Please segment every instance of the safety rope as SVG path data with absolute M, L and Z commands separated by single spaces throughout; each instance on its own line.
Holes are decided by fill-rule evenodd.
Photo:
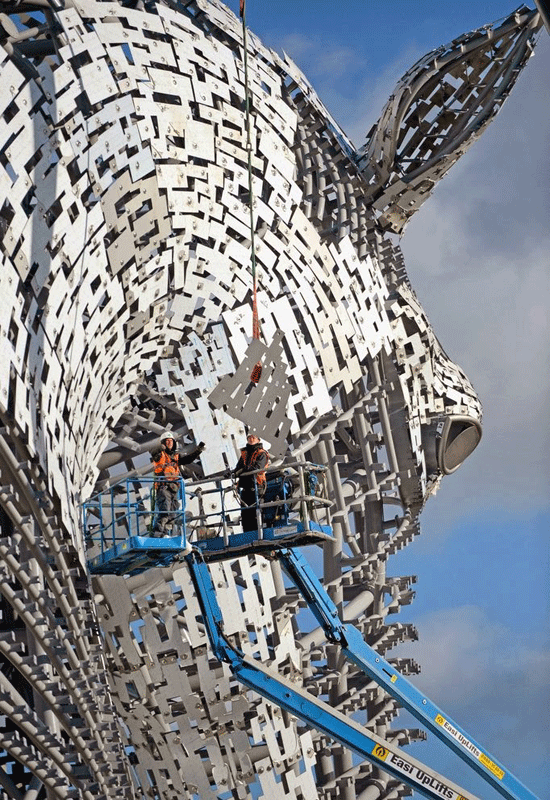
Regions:
M 246 146 L 248 161 L 249 214 L 250 218 L 251 265 L 253 289 L 252 308 L 253 316 L 252 335 L 253 339 L 260 340 L 261 334 L 257 303 L 257 278 L 255 244 L 255 231 L 253 207 L 254 203 L 252 176 L 252 152 L 250 106 L 250 95 L 248 69 L 248 53 L 246 23 L 246 0 L 240 0 L 240 15 L 242 22 L 244 58 L 245 109 L 246 127 Z M 250 379 L 252 383 L 257 384 L 260 379 L 262 371 L 261 361 L 252 368 Z

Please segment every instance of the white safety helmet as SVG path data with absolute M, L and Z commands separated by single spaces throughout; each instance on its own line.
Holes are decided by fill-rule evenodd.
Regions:
M 176 436 L 174 432 L 169 430 L 166 430 L 161 434 L 160 439 L 160 443 L 162 444 L 168 439 L 172 439 L 175 444 L 176 440 Z

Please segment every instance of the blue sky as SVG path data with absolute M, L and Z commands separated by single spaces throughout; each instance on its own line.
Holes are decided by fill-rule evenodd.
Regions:
M 422 536 L 390 561 L 389 574 L 418 576 L 416 601 L 399 617 L 416 625 L 421 639 L 406 650 L 424 667 L 417 683 L 542 799 L 550 797 L 550 741 L 549 530 L 549 355 L 548 309 L 550 305 L 549 250 L 550 36 L 542 31 L 535 53 L 496 120 L 449 174 L 408 226 L 401 243 L 411 281 L 447 353 L 466 370 L 484 404 L 484 435 L 478 450 L 442 487 L 422 516 Z M 304 72 L 331 113 L 357 146 L 361 145 L 397 81 L 419 57 L 463 33 L 506 16 L 520 4 L 503 0 L 341 0 L 247 0 L 247 24 L 270 48 L 287 52 Z M 457 765 L 457 758 L 432 744 L 415 746 L 416 755 L 488 800 L 500 795 Z M 238 0 L 226 2 L 238 14 Z

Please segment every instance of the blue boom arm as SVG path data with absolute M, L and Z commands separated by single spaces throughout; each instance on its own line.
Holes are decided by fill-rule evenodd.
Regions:
M 359 630 L 352 625 L 341 621 L 336 607 L 302 554 L 292 549 L 285 549 L 280 555 L 283 568 L 303 595 L 320 624 L 324 629 L 328 640 L 340 644 L 347 657 L 358 667 L 393 697 L 508 800 L 538 800 L 535 796 L 496 759 L 490 755 L 455 722 L 432 702 L 379 654 L 365 642 Z
M 424 796 L 436 800 L 479 800 L 475 796 L 467 792 L 410 756 L 391 743 L 381 739 L 341 713 L 302 689 L 297 688 L 276 673 L 272 672 L 259 662 L 247 656 L 229 642 L 223 634 L 223 622 L 209 570 L 200 553 L 194 551 L 185 557 L 189 567 L 213 651 L 217 658 L 229 664 L 233 673 L 238 680 L 276 705 L 301 719 L 310 726 L 335 739 L 396 778 L 421 792 Z
M 188 563 L 208 635 L 215 656 L 228 664 L 239 681 L 331 738 L 340 742 L 402 782 L 411 786 L 427 797 L 448 800 L 476 800 L 473 796 L 399 749 L 392 743 L 381 739 L 321 700 L 292 684 L 234 646 L 225 635 L 222 616 L 207 562 L 262 552 L 268 558 L 277 558 L 308 604 L 323 630 L 328 641 L 338 645 L 349 660 L 393 697 L 500 793 L 507 800 L 538 800 L 531 792 L 367 643 L 358 629 L 340 619 L 337 608 L 306 560 L 296 548 L 298 544 L 321 541 L 330 536 L 331 528 L 310 520 L 310 508 L 328 501 L 317 496 L 310 482 L 321 468 L 315 465 L 295 464 L 301 477 L 300 515 L 290 519 L 283 486 L 275 485 L 274 499 L 263 504 L 261 511 L 272 527 L 232 535 L 226 530 L 224 488 L 220 479 L 212 491 L 220 494 L 223 536 L 208 537 L 192 543 L 187 540 L 184 496 L 181 511 L 181 535 L 162 539 L 140 534 L 140 519 L 150 514 L 140 500 L 138 490 L 126 480 L 125 501 L 121 504 L 111 488 L 107 504 L 100 496 L 84 506 L 91 518 L 91 531 L 100 530 L 100 545 L 94 544 L 97 552 L 88 561 L 90 572 L 101 574 L 137 574 L 153 566 L 165 566 L 176 560 L 184 560 Z M 131 534 L 124 541 L 119 536 L 120 527 Z M 196 518 L 205 524 L 205 515 Z
M 208 567 L 199 551 L 194 550 L 184 557 L 189 566 L 213 651 L 217 658 L 230 664 L 233 673 L 239 681 L 331 738 L 340 742 L 396 778 L 414 788 L 427 797 L 448 800 L 477 800 L 474 796 L 431 769 L 307 692 L 294 686 L 259 662 L 247 656 L 229 642 L 223 631 L 223 620 Z M 338 643 L 348 658 L 410 711 L 441 740 L 509 800 L 538 800 L 535 796 L 456 724 L 367 644 L 355 627 L 340 620 L 336 607 L 302 555 L 290 547 L 274 553 L 303 596 L 331 642 Z

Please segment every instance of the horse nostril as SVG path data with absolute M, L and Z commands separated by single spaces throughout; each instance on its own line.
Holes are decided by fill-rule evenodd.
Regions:
M 468 417 L 449 419 L 450 424 L 444 428 L 438 452 L 438 458 L 440 467 L 445 474 L 449 474 L 455 471 L 474 450 L 477 446 L 481 438 L 481 426 L 478 421 Z
M 451 474 L 461 465 L 477 446 L 481 438 L 482 431 L 480 422 L 476 419 L 468 416 L 450 416 L 444 419 L 423 427 L 422 438 L 428 471 L 432 472 L 438 470 L 446 474 Z

